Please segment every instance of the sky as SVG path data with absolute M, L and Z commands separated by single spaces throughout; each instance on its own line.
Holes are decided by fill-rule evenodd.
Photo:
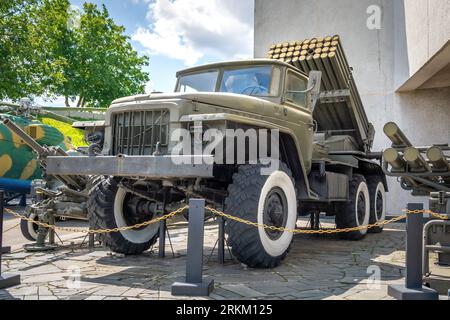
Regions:
M 251 58 L 253 54 L 253 32 L 254 0 L 89 0 L 98 5 L 104 4 L 117 24 L 122 25 L 126 28 L 126 33 L 131 39 L 131 44 L 140 54 L 150 56 L 150 65 L 144 70 L 149 72 L 151 80 L 146 87 L 146 92 L 158 91 L 169 92 L 174 91 L 176 71 L 189 67 L 218 61 Z M 71 0 L 72 5 L 81 8 L 85 0 Z

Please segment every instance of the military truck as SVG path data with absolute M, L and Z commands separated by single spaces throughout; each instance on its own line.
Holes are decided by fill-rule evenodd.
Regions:
M 386 205 L 386 180 L 378 161 L 380 154 L 370 152 L 374 133 L 364 111 L 353 102 L 350 90 L 320 91 L 320 73 L 312 71 L 309 77 L 293 65 L 273 59 L 256 59 L 210 64 L 178 72 L 175 94 L 148 94 L 122 98 L 113 102 L 106 114 L 104 144 L 101 153 L 77 157 L 48 157 L 47 162 L 47 174 L 68 175 L 103 175 L 102 180 L 90 192 L 88 207 L 91 224 L 98 228 L 113 228 L 127 226 L 149 220 L 183 206 L 190 197 L 200 197 L 229 214 L 258 223 L 294 229 L 299 217 L 322 212 L 335 217 L 338 228 L 354 227 L 384 220 Z M 279 166 L 266 175 L 261 172 L 267 165 L 267 159 L 247 160 L 249 150 L 256 142 L 247 143 L 245 149 L 236 150 L 236 145 L 225 141 L 223 155 L 233 149 L 236 156 L 245 153 L 245 163 L 231 163 L 217 160 L 217 154 L 202 153 L 180 154 L 176 150 L 183 139 L 172 139 L 178 132 L 189 132 L 195 141 L 208 129 L 215 129 L 221 133 L 229 129 L 245 131 L 267 129 L 278 133 Z M 287 254 L 293 239 L 293 234 L 287 231 L 275 231 L 226 220 L 226 231 L 233 254 L 243 263 L 251 267 L 276 267 Z M 102 240 L 111 250 L 126 254 L 140 254 L 154 244 L 158 236 L 158 223 L 135 230 L 129 230 L 102 235 Z M 341 234 L 345 239 L 360 240 L 366 235 L 367 229 Z M 271 138 L 258 137 L 257 145 L 260 147 Z M 380 232 L 382 228 L 376 227 L 371 232 Z M 200 148 L 207 148 L 203 141 Z

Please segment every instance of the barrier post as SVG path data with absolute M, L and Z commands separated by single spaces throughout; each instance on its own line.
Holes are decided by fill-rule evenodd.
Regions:
M 219 225 L 218 251 L 218 259 L 219 263 L 223 265 L 225 262 L 225 220 L 223 217 L 219 217 L 218 220 Z
M 437 291 L 424 286 L 422 282 L 422 270 L 423 238 L 423 213 L 407 213 L 406 232 L 406 270 L 405 285 L 389 285 L 388 290 L 389 295 L 399 300 L 438 300 L 439 297 Z M 419 203 L 409 203 L 407 207 L 408 211 L 423 210 L 423 204 Z
M 187 254 L 186 273 L 185 282 L 177 282 L 173 283 L 171 289 L 172 295 L 181 296 L 209 296 L 213 289 L 214 283 L 213 279 L 203 279 L 203 256 L 204 234 L 205 199 L 190 199 L 189 204 L 189 216 L 188 233 Z
M 158 257 L 161 258 L 165 258 L 165 246 L 166 228 L 166 220 L 162 220 L 161 222 L 160 220 L 159 231 L 159 248 Z
M 3 223 L 4 207 L 3 209 L 4 201 L 4 191 L 0 189 L 0 248 L 2 248 L 0 252 L 0 289 L 2 289 L 6 288 L 20 284 L 20 275 L 6 274 L 2 274 L 1 263 L 2 265 L 3 244 Z
M 1 247 L 1 253 L 4 254 L 9 254 L 11 251 L 11 247 L 9 246 L 3 246 L 5 247 Z

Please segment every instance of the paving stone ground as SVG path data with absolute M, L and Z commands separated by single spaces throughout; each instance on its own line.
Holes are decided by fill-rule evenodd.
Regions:
M 252 269 L 232 260 L 228 253 L 225 265 L 220 265 L 217 261 L 217 250 L 210 254 L 217 239 L 217 226 L 213 223 L 208 223 L 205 230 L 204 275 L 215 279 L 215 288 L 210 297 L 197 299 L 326 299 L 348 300 L 359 299 L 391 299 L 387 294 L 387 284 L 400 283 L 404 282 L 404 224 L 399 223 L 387 226 L 382 234 L 371 234 L 361 241 L 344 241 L 333 235 L 314 236 L 308 235 L 296 235 L 289 255 L 279 267 L 267 270 Z M 41 300 L 64 299 L 72 300 L 109 299 L 193 299 L 189 297 L 175 297 L 171 295 L 170 285 L 176 281 L 182 281 L 185 273 L 187 224 L 178 224 L 169 228 L 174 251 L 173 255 L 168 240 L 166 249 L 167 258 L 159 259 L 157 245 L 151 250 L 139 256 L 125 256 L 114 254 L 99 246 L 92 250 L 85 246 L 79 247 L 84 235 L 80 233 L 63 233 L 59 234 L 65 244 L 53 252 L 39 253 L 26 253 L 21 246 L 28 241 L 23 239 L 18 228 L 12 229 L 4 235 L 5 245 L 12 245 L 13 252 L 3 256 L 2 272 L 21 274 L 22 285 L 0 291 L 0 299 L 37 299 Z M 17 219 L 6 216 L 5 230 L 18 223 Z M 83 228 L 87 223 L 68 221 L 61 224 Z M 374 281 L 378 274 L 380 282 Z M 306 222 L 299 220 L 299 226 Z

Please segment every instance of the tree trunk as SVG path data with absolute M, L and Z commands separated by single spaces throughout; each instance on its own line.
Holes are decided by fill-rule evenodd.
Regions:
M 82 105 L 82 101 L 83 103 L 84 98 L 80 96 L 78 102 L 77 103 L 77 107 L 81 107 Z
M 65 96 L 65 105 L 66 107 L 70 107 L 70 105 L 68 96 Z

